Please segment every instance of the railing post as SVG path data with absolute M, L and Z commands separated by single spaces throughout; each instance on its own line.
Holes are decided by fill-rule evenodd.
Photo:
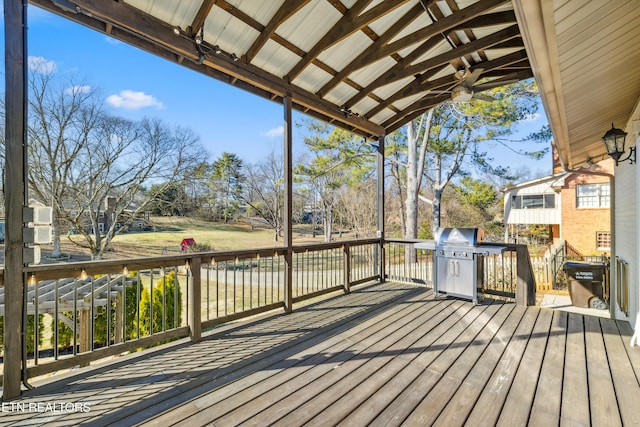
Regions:
M 291 94 L 287 94 L 283 99 L 284 121 L 284 166 L 285 170 L 284 179 L 284 190 L 285 194 L 284 201 L 284 242 L 286 247 L 285 262 L 285 282 L 284 307 L 286 312 L 292 312 L 293 308 L 293 267 L 292 230 L 293 200 L 292 145 L 292 101 Z
M 343 285 L 344 289 L 344 293 L 346 294 L 350 293 L 351 266 L 350 249 L 349 243 L 342 245 L 343 253 L 343 262 L 344 268 L 343 277 L 344 283 Z
M 385 211 L 384 207 L 385 203 L 385 175 L 384 171 L 385 149 L 385 134 L 379 136 L 377 150 L 377 189 L 376 193 L 377 217 L 377 236 L 380 240 L 379 245 L 379 268 L 380 282 L 384 282 L 386 274 L 385 273 Z
M 535 286 L 535 280 L 533 276 L 527 245 L 520 245 L 515 245 L 517 257 L 517 277 L 516 302 L 518 305 L 531 306 L 535 306 L 535 295 L 536 291 Z
M 188 283 L 189 289 L 189 299 L 188 303 L 189 307 L 189 313 L 188 317 L 191 339 L 192 342 L 199 342 L 201 339 L 202 324 L 201 319 L 201 257 L 196 257 L 188 260 L 190 268 L 187 269 L 187 278 L 190 270 L 191 274 L 191 279 Z

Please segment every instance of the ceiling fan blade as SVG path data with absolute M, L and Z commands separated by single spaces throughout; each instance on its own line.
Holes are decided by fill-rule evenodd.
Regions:
M 462 84 L 468 87 L 472 87 L 475 83 L 480 77 L 484 71 L 484 68 L 475 68 L 470 74 L 467 78 L 465 78 Z
M 478 93 L 474 93 L 473 98 L 479 100 L 485 101 L 488 102 L 492 102 L 496 100 L 496 99 L 490 96 L 484 94 Z

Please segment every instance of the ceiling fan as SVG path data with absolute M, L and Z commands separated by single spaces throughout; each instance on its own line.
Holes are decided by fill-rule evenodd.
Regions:
M 450 93 L 452 101 L 457 103 L 470 101 L 472 99 L 477 99 L 487 101 L 493 101 L 494 99 L 488 96 L 478 93 L 474 89 L 474 85 L 482 74 L 484 70 L 483 68 L 477 68 L 472 71 L 464 67 L 457 69 L 454 75 L 461 82 L 450 90 L 440 91 L 431 91 L 435 93 Z

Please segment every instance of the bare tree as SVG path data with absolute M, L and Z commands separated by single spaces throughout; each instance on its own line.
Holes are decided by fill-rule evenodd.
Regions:
M 94 128 L 103 114 L 98 92 L 86 85 L 77 83 L 72 79 L 61 81 L 55 79 L 53 70 L 33 70 L 29 77 L 30 94 L 28 139 L 29 143 L 29 162 L 28 175 L 30 192 L 42 202 L 53 207 L 53 257 L 61 256 L 60 241 L 60 220 L 64 213 L 62 202 L 68 196 L 67 185 L 73 175 L 75 163 L 83 146 L 86 142 L 87 129 Z
M 355 238 L 366 238 L 375 237 L 376 227 L 377 208 L 375 203 L 377 187 L 374 179 L 365 179 L 364 181 L 340 188 L 337 193 L 340 202 L 337 206 L 337 210 L 340 217 L 355 233 Z
M 60 255 L 61 223 L 66 222 L 82 236 L 82 240 L 72 240 L 75 244 L 89 249 L 93 259 L 101 258 L 115 235 L 127 229 L 167 185 L 175 183 L 178 177 L 184 176 L 185 169 L 196 164 L 194 157 L 199 154 L 198 137 L 189 129 L 171 128 L 159 120 L 146 119 L 139 123 L 107 115 L 102 108 L 102 101 L 97 91 L 84 84 L 76 84 L 72 81 L 57 81 L 52 71 L 32 72 L 30 79 L 29 184 L 34 195 L 53 207 L 53 256 Z M 145 187 L 158 183 L 167 183 L 154 186 L 155 192 L 144 192 Z M 108 221 L 101 221 L 105 215 L 109 216 Z
M 146 119 L 139 123 L 133 123 L 121 118 L 105 117 L 103 122 L 95 129 L 96 134 L 83 148 L 78 159 L 78 167 L 69 187 L 70 197 L 66 200 L 69 205 L 64 212 L 65 219 L 77 229 L 84 240 L 73 242 L 89 249 L 94 260 L 101 258 L 114 236 L 126 229 L 141 218 L 156 198 L 170 186 L 182 180 L 186 170 L 195 166 L 199 138 L 189 129 L 178 127 L 172 128 L 157 119 Z M 100 220 L 105 214 L 109 217 L 101 231 Z M 149 191 L 144 191 L 146 185 L 159 182 Z
M 252 208 L 255 213 L 272 227 L 274 231 L 274 241 L 278 241 L 283 229 L 284 180 L 284 161 L 282 156 L 277 156 L 272 152 L 266 159 L 253 165 L 249 165 L 245 177 L 244 186 L 243 201 Z

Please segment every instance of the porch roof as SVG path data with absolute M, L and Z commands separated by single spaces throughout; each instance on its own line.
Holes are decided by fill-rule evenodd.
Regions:
M 640 400 L 640 348 L 627 346 L 632 332 L 627 322 L 487 300 L 478 306 L 457 299 L 434 297 L 430 290 L 416 286 L 387 283 L 359 288 L 350 294 L 327 299 L 298 309 L 290 314 L 278 314 L 234 324 L 215 330 L 198 344 L 179 343 L 118 359 L 114 363 L 74 372 L 65 377 L 46 381 L 17 399 L 3 404 L 3 425 L 73 425 L 85 422 L 97 425 L 132 425 L 141 421 L 148 425 L 224 425 L 251 424 L 314 425 L 449 424 L 559 425 L 560 421 L 586 425 L 637 425 L 640 421 L 637 404 Z M 42 412 L 7 409 L 52 402 L 75 403 L 79 409 Z
M 318 0 L 183 0 L 179 2 L 163 0 L 29 0 L 34 4 L 191 69 L 278 102 L 289 93 L 296 109 L 354 132 L 374 139 L 395 130 L 431 107 L 451 98 L 453 90 L 464 86 L 476 93 L 533 76 L 514 12 L 511 0 L 344 0 L 340 1 Z
M 547 116 L 552 129 L 561 160 L 568 169 L 574 169 L 589 161 L 597 162 L 607 156 L 601 138 L 612 124 L 629 132 L 640 132 L 640 81 L 637 77 L 637 71 L 640 67 L 640 51 L 637 47 L 637 42 L 640 38 L 640 4 L 636 1 L 590 1 L 574 0 L 558 1 L 536 0 L 515 0 L 514 5 L 526 47 L 536 80 L 539 84 Z

